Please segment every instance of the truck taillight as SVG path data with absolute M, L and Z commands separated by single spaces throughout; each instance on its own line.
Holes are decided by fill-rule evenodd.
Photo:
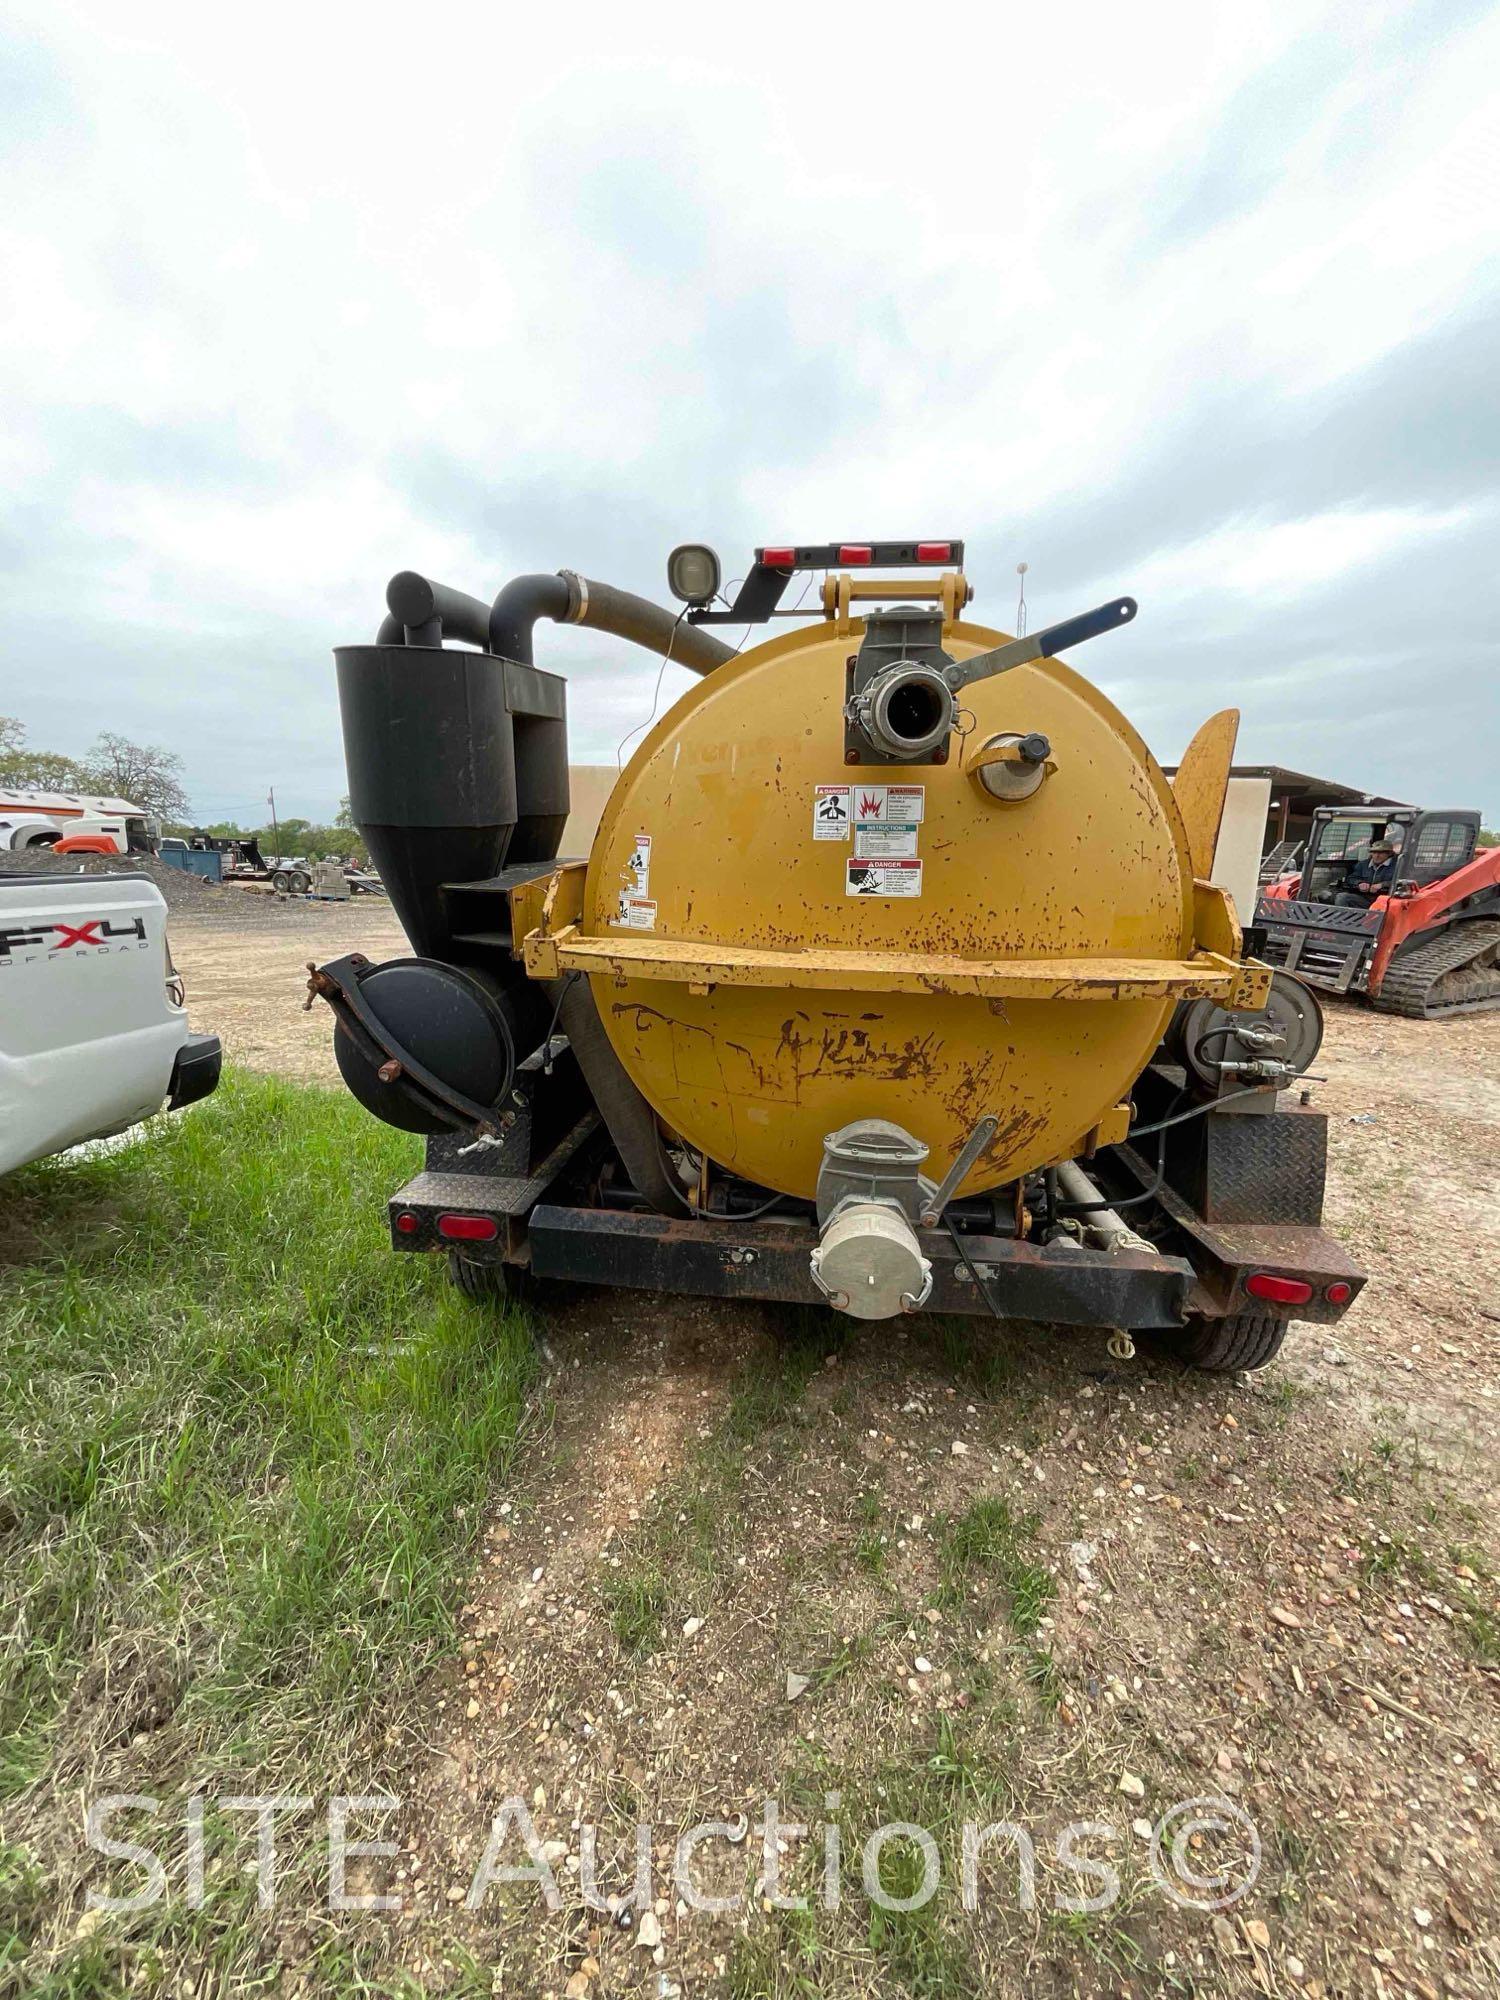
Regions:
M 1313 1295 L 1313 1285 L 1303 1280 L 1289 1278 L 1269 1273 L 1254 1273 L 1245 1280 L 1245 1290 L 1253 1296 L 1266 1301 L 1283 1304 L 1305 1304 Z
M 494 1240 L 499 1234 L 498 1224 L 492 1217 L 446 1213 L 438 1216 L 436 1226 L 439 1235 L 450 1240 Z
M 1341 1306 L 1348 1302 L 1352 1295 L 1352 1286 L 1346 1281 L 1335 1281 L 1327 1286 L 1324 1295 L 1326 1302 Z

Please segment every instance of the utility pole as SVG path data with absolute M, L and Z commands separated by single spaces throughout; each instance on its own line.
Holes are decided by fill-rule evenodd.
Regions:
M 271 814 L 273 833 L 273 839 L 276 856 L 279 860 L 281 846 L 274 797 L 274 787 L 271 787 L 268 793 L 268 804 Z

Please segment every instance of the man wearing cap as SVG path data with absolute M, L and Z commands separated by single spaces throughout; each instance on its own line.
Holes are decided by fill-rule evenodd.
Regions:
M 1372 843 L 1367 860 L 1354 862 L 1346 875 L 1344 887 L 1332 898 L 1336 906 L 1366 908 L 1377 898 L 1389 894 L 1394 880 L 1398 853 L 1389 840 L 1378 840 Z

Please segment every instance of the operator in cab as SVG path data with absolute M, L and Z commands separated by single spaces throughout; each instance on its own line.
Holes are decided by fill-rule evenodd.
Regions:
M 1398 857 L 1394 846 L 1388 839 L 1372 842 L 1367 859 L 1353 863 L 1347 873 L 1343 887 L 1333 898 L 1335 905 L 1344 907 L 1367 908 L 1378 898 L 1389 894 L 1393 885 Z

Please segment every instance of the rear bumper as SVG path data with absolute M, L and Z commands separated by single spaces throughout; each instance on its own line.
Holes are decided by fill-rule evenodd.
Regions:
M 174 1062 L 166 1105 L 167 1110 L 177 1110 L 209 1096 L 219 1083 L 222 1065 L 222 1047 L 219 1037 L 211 1034 L 190 1035 L 178 1052 Z
M 540 1204 L 531 1213 L 528 1231 L 531 1269 L 536 1276 L 633 1288 L 826 1306 L 826 1298 L 813 1282 L 809 1260 L 818 1235 L 812 1222 L 681 1217 Z M 1184 1259 L 1133 1252 L 1108 1253 L 1069 1246 L 1042 1247 L 1029 1242 L 974 1234 L 962 1237 L 967 1265 L 945 1229 L 918 1231 L 923 1253 L 933 1264 L 933 1284 L 925 1312 L 985 1316 L 993 1307 L 1006 1317 L 1081 1326 L 1109 1326 L 1136 1330 L 1183 1325 L 1194 1272 Z M 982 1293 L 969 1266 L 984 1283 Z

